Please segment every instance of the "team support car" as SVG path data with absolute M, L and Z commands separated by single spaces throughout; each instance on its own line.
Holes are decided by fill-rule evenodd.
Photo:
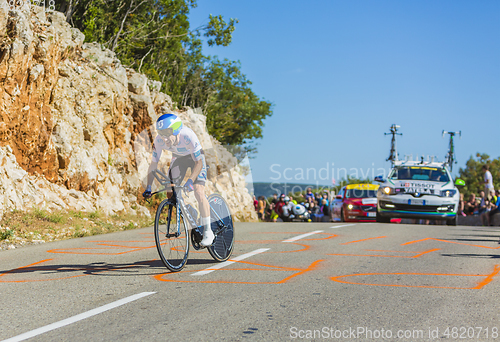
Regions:
M 445 163 L 404 161 L 406 162 L 396 162 L 386 181 L 379 176 L 374 179 L 382 183 L 377 191 L 377 210 L 376 221 L 389 223 L 391 218 L 405 218 L 446 220 L 448 225 L 457 225 L 457 213 L 460 195 L 456 185 L 465 185 L 464 181 L 459 179 L 454 183 Z
M 380 186 L 377 184 L 351 184 L 343 187 L 333 201 L 331 207 L 332 219 L 335 221 L 349 222 L 360 221 L 375 221 L 376 219 L 377 190 Z

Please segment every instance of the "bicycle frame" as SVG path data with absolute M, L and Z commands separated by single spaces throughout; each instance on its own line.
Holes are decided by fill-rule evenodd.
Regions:
M 172 198 L 169 199 L 173 205 L 177 204 L 181 210 L 177 210 L 177 234 L 180 234 L 180 215 L 182 211 L 182 216 L 186 218 L 191 225 L 192 229 L 199 228 L 195 220 L 187 208 L 184 202 L 182 195 L 182 191 L 185 190 L 185 187 L 177 186 L 175 184 L 171 184 L 168 177 L 162 172 L 158 170 L 153 171 L 154 176 L 163 187 L 164 188 L 152 194 L 152 195 L 160 193 L 165 191 L 172 190 L 173 194 Z M 219 234 L 224 231 L 227 227 L 224 222 L 209 203 L 211 213 L 215 214 L 216 220 L 218 226 L 218 230 L 214 232 L 215 235 Z
M 452 132 L 444 131 L 443 129 L 442 134 L 444 138 L 445 133 L 450 135 L 449 144 L 449 149 L 446 157 L 446 161 L 450 169 L 451 172 L 453 168 L 453 164 L 457 162 L 455 162 L 454 142 L 454 136 L 458 134 L 461 138 L 461 131 L 456 132 Z
M 213 194 L 207 197 L 212 219 L 208 228 L 214 233 L 215 238 L 210 246 L 202 246 L 203 236 L 201 227 L 197 226 L 197 214 L 192 213 L 192 209 L 184 201 L 182 192 L 188 189 L 184 186 L 178 186 L 172 183 L 166 175 L 156 169 L 153 174 L 155 179 L 159 182 L 162 188 L 151 195 L 157 194 L 165 191 L 170 192 L 167 199 L 162 201 L 156 212 L 154 230 L 156 247 L 160 257 L 165 266 L 173 272 L 178 272 L 186 265 L 190 245 L 196 250 L 206 247 L 209 253 L 216 261 L 221 262 L 228 260 L 233 251 L 234 241 L 233 221 L 227 204 L 223 197 L 217 194 Z M 163 218 L 165 214 L 168 216 L 166 224 Z M 172 217 L 174 208 L 176 217 Z

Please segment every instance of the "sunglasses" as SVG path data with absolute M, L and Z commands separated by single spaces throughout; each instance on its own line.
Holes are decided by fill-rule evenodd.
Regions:
M 162 136 L 166 138 L 171 137 L 169 136 L 173 135 L 173 130 L 172 128 L 168 128 L 163 130 L 158 130 L 158 133 Z

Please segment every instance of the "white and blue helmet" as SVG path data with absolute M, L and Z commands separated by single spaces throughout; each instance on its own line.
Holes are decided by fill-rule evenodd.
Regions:
M 156 123 L 156 128 L 159 134 L 165 137 L 167 137 L 171 135 L 175 136 L 179 134 L 183 126 L 182 122 L 180 118 L 173 114 L 162 114 L 158 119 Z

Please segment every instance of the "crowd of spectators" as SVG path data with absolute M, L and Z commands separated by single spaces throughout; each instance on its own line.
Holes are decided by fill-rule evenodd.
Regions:
M 482 169 L 484 173 L 484 190 L 480 191 L 478 196 L 474 193 L 470 194 L 469 198 L 466 202 L 462 193 L 460 196 L 458 215 L 467 216 L 476 215 L 480 217 L 482 225 L 486 226 L 493 225 L 492 216 L 500 212 L 500 189 L 496 190 L 494 189 L 492 176 L 487 165 L 483 165 Z
M 459 209 L 458 214 L 464 216 L 468 216 L 477 215 L 481 218 L 481 223 L 486 226 L 492 225 L 492 218 L 494 214 L 500 213 L 499 206 L 500 208 L 500 189 L 498 190 L 490 190 L 489 196 L 486 195 L 485 191 L 481 190 L 478 197 L 473 192 L 469 197 L 468 201 L 464 201 L 464 197 L 462 193 L 459 204 Z
M 277 193 L 273 194 L 272 199 L 268 200 L 263 196 L 261 196 L 257 199 L 254 195 L 254 206 L 260 220 L 270 222 L 285 221 L 289 221 L 290 215 L 294 207 L 298 204 L 303 205 L 310 215 L 310 221 L 317 222 L 327 222 L 331 221 L 329 197 L 328 192 L 320 193 L 313 193 L 311 188 L 307 188 L 305 195 L 301 194 L 297 197 L 298 201 L 291 196 L 287 196 L 284 194 L 278 195 Z
M 492 175 L 489 169 L 488 165 L 483 165 L 482 169 L 484 174 L 484 190 L 479 191 L 479 196 L 472 192 L 466 202 L 463 193 L 460 194 L 459 208 L 457 214 L 463 216 L 471 216 L 476 215 L 480 217 L 482 225 L 487 226 L 493 225 L 493 216 L 500 212 L 500 187 L 497 191 L 494 188 Z M 290 213 L 294 205 L 298 203 L 292 196 L 286 196 L 284 193 L 279 196 L 275 193 L 270 201 L 261 195 L 258 199 L 254 196 L 254 206 L 258 214 L 259 220 L 268 222 L 287 221 Z M 305 195 L 300 194 L 299 203 L 304 206 L 309 213 L 311 221 L 316 222 L 331 222 L 329 192 L 319 193 L 313 193 L 311 188 L 307 188 Z

